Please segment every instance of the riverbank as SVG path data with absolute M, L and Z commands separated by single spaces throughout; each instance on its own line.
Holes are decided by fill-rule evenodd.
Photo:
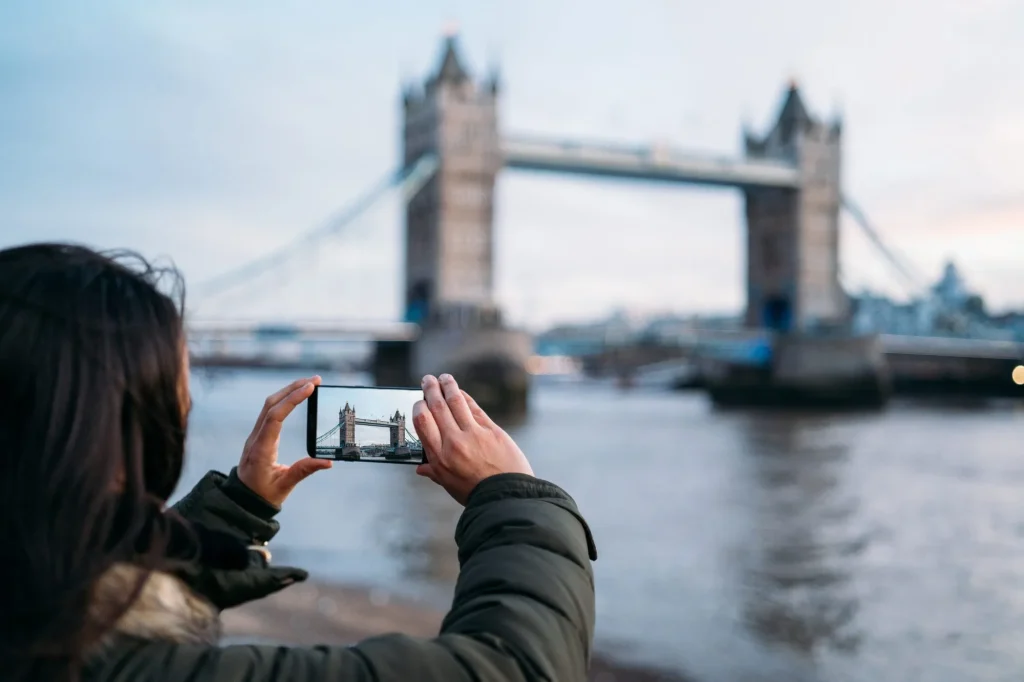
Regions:
M 297 645 L 348 645 L 368 637 L 398 631 L 415 636 L 434 636 L 437 632 L 444 613 L 423 603 L 395 596 L 380 590 L 310 582 L 293 586 L 273 596 L 225 612 L 223 616 L 225 636 L 230 641 L 269 641 Z M 593 682 L 686 682 L 685 678 L 669 672 L 621 663 L 599 653 L 593 659 L 589 679 Z

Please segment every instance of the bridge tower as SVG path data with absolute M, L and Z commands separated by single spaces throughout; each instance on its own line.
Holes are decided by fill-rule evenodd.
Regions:
M 339 413 L 339 423 L 341 427 L 339 431 L 340 447 L 344 450 L 352 447 L 356 445 L 355 429 L 355 408 L 346 403 Z
M 745 320 L 747 327 L 772 329 L 781 332 L 806 333 L 825 328 L 843 327 L 849 323 L 850 309 L 849 301 L 839 282 L 839 215 L 841 200 L 842 126 L 840 120 L 826 123 L 814 118 L 808 111 L 795 84 L 790 84 L 774 126 L 762 139 L 745 132 L 745 150 L 748 158 L 775 160 L 798 166 L 801 178 L 800 189 L 751 188 L 745 191 L 747 226 L 747 303 Z
M 440 166 L 432 179 L 406 205 L 405 285 L 405 319 L 410 322 L 462 326 L 497 320 L 498 313 L 493 301 L 493 226 L 495 178 L 501 166 L 497 109 L 499 88 L 496 76 L 477 84 L 462 64 L 454 35 L 445 40 L 442 60 L 436 72 L 421 86 L 406 87 L 403 98 L 404 126 L 404 164 L 411 164 L 425 153 L 437 154 Z
M 436 155 L 440 167 L 434 175 L 406 204 L 405 286 L 405 320 L 419 324 L 420 336 L 407 348 L 391 348 L 379 343 L 374 363 L 377 385 L 419 385 L 422 375 L 449 372 L 493 414 L 517 414 L 525 410 L 530 378 L 525 364 L 532 351 L 532 339 L 523 331 L 506 328 L 494 297 L 494 256 L 493 227 L 495 179 L 503 163 L 498 122 L 499 84 L 496 75 L 478 82 L 469 75 L 459 55 L 455 36 L 445 38 L 440 66 L 424 83 L 406 87 L 403 98 L 403 161 L 406 166 L 427 153 Z
M 390 420 L 391 424 L 389 428 L 390 436 L 390 444 L 394 451 L 394 456 L 401 456 L 408 455 L 410 451 L 406 442 L 406 418 L 397 410 Z

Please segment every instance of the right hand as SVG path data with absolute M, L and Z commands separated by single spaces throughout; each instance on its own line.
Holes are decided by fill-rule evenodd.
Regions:
M 444 373 L 439 379 L 429 375 L 423 378 L 424 400 L 418 401 L 413 408 L 413 423 L 427 455 L 427 462 L 417 467 L 417 474 L 427 477 L 442 486 L 455 500 L 464 505 L 475 486 L 485 478 L 502 473 L 520 473 L 532 476 L 533 472 L 526 457 L 508 434 L 491 420 L 470 396 L 461 390 L 453 377 Z
M 267 398 L 252 431 L 243 448 L 243 452 L 237 470 L 238 478 L 251 490 L 273 506 L 280 507 L 298 483 L 317 471 L 331 468 L 332 461 L 308 457 L 304 457 L 289 466 L 278 462 L 278 453 L 283 423 L 296 407 L 308 398 L 322 381 L 318 375 L 309 378 L 297 380 Z

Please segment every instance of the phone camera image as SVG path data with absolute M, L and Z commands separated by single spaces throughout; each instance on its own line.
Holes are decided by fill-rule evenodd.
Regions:
M 315 457 L 346 461 L 382 462 L 418 464 L 424 461 L 424 449 L 413 427 L 412 415 L 413 405 L 422 398 L 421 390 L 358 387 L 320 386 L 309 406 L 307 437 L 309 454 Z

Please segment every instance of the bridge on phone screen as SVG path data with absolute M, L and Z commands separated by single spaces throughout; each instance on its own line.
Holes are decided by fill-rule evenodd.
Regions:
M 353 229 L 369 209 L 397 189 L 404 203 L 405 242 L 401 321 L 362 323 L 336 319 L 289 323 L 210 316 L 189 321 L 189 334 L 197 355 L 216 358 L 240 338 L 265 343 L 336 340 L 371 341 L 391 348 L 406 344 L 415 347 L 406 360 L 413 375 L 461 368 L 496 355 L 525 370 L 528 351 L 505 325 L 493 291 L 496 250 L 493 230 L 495 182 L 501 169 L 730 189 L 739 193 L 745 205 L 746 254 L 744 333 L 721 335 L 709 331 L 692 344 L 707 353 L 766 367 L 773 363 L 772 338 L 781 336 L 830 337 L 848 335 L 853 309 L 841 280 L 840 219 L 860 230 L 912 296 L 928 289 L 918 270 L 888 245 L 865 212 L 841 186 L 844 124 L 838 117 L 826 122 L 810 112 L 796 83 L 786 87 L 776 115 L 763 135 L 744 129 L 742 153 L 731 157 L 695 153 L 665 144 L 627 145 L 605 141 L 563 140 L 500 132 L 497 113 L 503 88 L 496 74 L 480 80 L 472 78 L 459 55 L 454 35 L 445 40 L 439 66 L 423 82 L 405 86 L 402 99 L 402 158 L 398 166 L 323 225 L 250 262 L 244 263 L 199 286 L 200 306 L 277 275 L 283 265 L 321 249 L 326 242 Z M 964 335 L 954 346 L 919 337 L 881 337 L 882 352 L 921 372 L 995 372 L 1009 381 L 1012 364 L 1024 357 L 1024 346 Z M 594 237 L 614 241 L 623 234 Z M 941 311 L 955 319 L 957 311 Z
M 355 407 L 347 403 L 339 410 L 338 423 L 331 429 L 317 437 L 315 446 L 317 454 L 349 460 L 410 460 L 422 457 L 423 448 L 421 443 L 407 426 L 406 417 L 399 411 L 387 419 L 376 419 L 357 417 Z M 375 443 L 361 446 L 356 439 L 356 426 L 387 428 L 389 434 L 388 443 Z

